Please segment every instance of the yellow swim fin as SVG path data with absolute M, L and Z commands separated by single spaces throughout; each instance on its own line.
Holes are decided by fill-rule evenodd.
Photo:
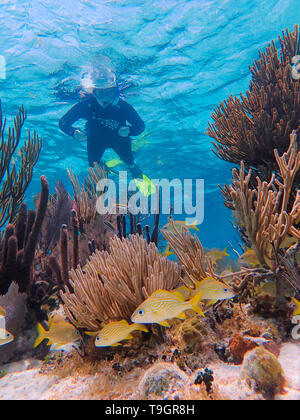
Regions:
M 123 162 L 120 159 L 116 158 L 115 158 L 110 160 L 106 162 L 105 161 L 105 165 L 109 168 L 112 168 L 116 166 L 117 166 Z

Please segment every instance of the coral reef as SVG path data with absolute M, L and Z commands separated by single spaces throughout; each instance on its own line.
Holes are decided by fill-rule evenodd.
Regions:
M 52 251 L 56 246 L 59 240 L 61 226 L 65 225 L 70 228 L 71 216 L 71 212 L 73 208 L 73 201 L 71 197 L 66 190 L 62 182 L 58 181 L 55 187 L 55 193 L 49 196 L 48 204 L 44 220 L 40 234 L 39 239 L 39 248 L 45 252 Z
M 216 278 L 220 278 L 214 272 L 212 258 L 205 257 L 203 247 L 197 235 L 192 236 L 188 228 L 182 226 L 180 232 L 175 226 L 171 218 L 170 220 L 174 231 L 161 230 L 161 232 L 168 242 L 171 248 L 177 257 L 181 264 L 185 275 L 183 281 L 186 286 L 191 288 L 195 288 L 195 280 L 201 280 L 208 276 L 212 276 Z
M 33 343 L 34 331 L 37 319 L 43 316 L 40 306 L 43 299 L 51 294 L 53 285 L 41 281 L 38 274 L 35 269 L 35 253 L 38 241 L 39 234 L 45 214 L 47 206 L 49 190 L 46 178 L 42 175 L 41 180 L 41 193 L 38 208 L 36 212 L 28 212 L 25 203 L 22 203 L 20 211 L 14 224 L 8 224 L 1 245 L 0 288 L 0 300 L 7 313 L 7 326 L 13 334 L 16 339 L 11 343 L 0 350 L 0 360 L 1 362 L 20 357 L 28 351 L 32 351 Z
M 72 196 L 59 181 L 50 197 L 46 177 L 41 177 L 42 192 L 36 199 L 36 211 L 28 210 L 22 202 L 26 186 L 39 153 L 40 143 L 37 136 L 25 146 L 21 166 L 29 160 L 28 173 L 9 169 L 26 115 L 21 107 L 15 122 L 15 131 L 10 131 L 6 143 L 3 136 L 5 123 L 0 126 L 3 149 L 8 150 L 2 155 L 3 171 L 3 195 L 15 182 L 17 187 L 11 193 L 12 205 L 3 197 L 0 224 L 9 221 L 0 243 L 0 299 L 2 319 L 6 312 L 7 329 L 14 334 L 16 340 L 0 347 L 0 363 L 28 356 L 43 358 L 49 351 L 43 343 L 34 350 L 37 321 L 41 332 L 56 335 L 59 323 L 66 323 L 76 335 L 76 346 L 53 353 L 40 365 L 42 373 L 50 377 L 42 383 L 53 388 L 45 395 L 34 390 L 40 398 L 65 398 L 64 392 L 71 391 L 72 398 L 152 399 L 224 399 L 229 398 L 270 399 L 283 397 L 285 374 L 281 365 L 281 359 L 290 369 L 288 357 L 281 355 L 284 340 L 291 336 L 293 304 L 300 294 L 299 248 L 300 196 L 299 184 L 300 152 L 299 148 L 300 102 L 300 81 L 292 79 L 289 68 L 291 57 L 299 53 L 298 25 L 293 32 L 285 32 L 280 40 L 281 46 L 280 59 L 274 41 L 251 69 L 252 81 L 246 95 L 223 102 L 213 114 L 214 124 L 210 124 L 208 132 L 215 140 L 214 145 L 218 156 L 241 166 L 234 169 L 232 185 L 222 188 L 226 206 L 233 210 L 244 245 L 249 247 L 237 261 L 228 261 L 226 250 L 213 249 L 205 253 L 200 239 L 182 222 L 175 222 L 170 215 L 168 225 L 160 231 L 168 243 L 165 253 L 158 252 L 160 206 L 158 189 L 153 231 L 140 215 L 132 215 L 125 204 L 115 203 L 113 214 L 100 215 L 97 210 L 98 182 L 106 179 L 106 172 L 95 164 L 82 185 L 71 168 L 68 172 L 73 189 Z M 200 317 L 195 306 L 179 319 L 173 318 L 174 312 L 163 314 L 168 321 L 161 325 L 149 324 L 146 329 L 119 336 L 114 321 L 131 321 L 132 314 L 153 292 L 160 289 L 166 290 L 159 294 L 192 301 L 195 297 L 206 317 Z M 106 332 L 110 340 L 103 340 L 100 347 L 95 347 L 95 335 L 105 337 Z M 22 377 L 38 379 L 35 371 Z M 64 328 L 59 340 L 52 342 L 65 343 Z M 293 354 L 299 354 L 298 344 L 293 343 Z M 297 383 L 292 390 L 298 396 L 300 389 Z M 5 391 L 0 385 L 0 398 Z M 175 294 L 168 293 L 178 287 Z
M 259 52 L 259 57 L 250 68 L 252 78 L 249 89 L 241 98 L 231 96 L 219 105 L 212 115 L 213 123 L 208 126 L 207 134 L 216 140 L 213 144 L 215 148 L 214 152 L 222 159 L 238 164 L 243 160 L 247 171 L 251 168 L 254 175 L 258 176 L 264 181 L 270 179 L 273 171 L 279 180 L 280 176 L 274 155 L 272 150 L 277 149 L 280 155 L 288 149 L 290 132 L 300 127 L 300 81 L 292 78 L 292 58 L 300 54 L 299 35 L 299 29 L 297 24 L 293 31 L 286 30 L 279 38 L 280 51 L 278 51 L 273 40 L 269 45 L 265 52 Z M 300 182 L 300 176 L 298 173 L 294 181 L 294 189 Z
M 96 250 L 82 270 L 81 266 L 70 271 L 70 283 L 75 293 L 66 290 L 61 295 L 66 313 L 71 321 L 79 328 L 85 328 L 94 331 L 98 329 L 103 321 L 118 320 L 125 319 L 129 320 L 135 309 L 154 291 L 158 289 L 172 290 L 179 283 L 181 271 L 179 265 L 158 254 L 156 246 L 152 243 L 148 244 L 144 238 L 138 234 L 121 239 L 114 235 L 110 242 L 110 252 Z
M 21 161 L 17 170 L 16 158 L 15 156 L 20 140 L 22 128 L 27 115 L 23 107 L 20 107 L 17 115 L 14 120 L 14 128 L 8 128 L 7 140 L 5 140 L 5 131 L 6 119 L 2 115 L 1 100 L 0 102 L 0 181 L 1 185 L 0 198 L 0 227 L 4 226 L 7 222 L 13 222 L 17 214 L 24 199 L 25 191 L 31 180 L 34 167 L 38 159 L 41 148 L 41 139 L 34 131 L 33 138 L 30 137 L 30 133 L 28 131 L 28 139 L 18 151 Z
M 290 252 L 293 247 L 285 244 L 286 240 L 293 236 L 296 243 L 300 236 L 299 231 L 296 227 L 300 212 L 300 190 L 297 190 L 291 209 L 288 209 L 288 204 L 294 179 L 300 167 L 300 153 L 297 146 L 296 139 L 297 135 L 294 131 L 290 137 L 290 145 L 287 151 L 280 157 L 275 149 L 275 155 L 283 183 L 276 179 L 274 174 L 269 182 L 261 181 L 257 176 L 257 188 L 251 188 L 249 185 L 251 170 L 245 177 L 244 166 L 242 161 L 240 171 L 233 169 L 233 183 L 226 191 L 226 195 L 230 197 L 237 221 L 251 245 L 252 252 L 256 256 L 257 262 L 261 268 L 246 270 L 239 286 L 245 286 L 250 278 L 255 278 L 256 286 L 261 281 L 268 278 L 276 281 L 276 306 L 279 307 L 285 304 L 285 286 L 287 281 L 296 292 L 300 286 L 300 278 L 298 270 L 291 262 Z
M 45 177 L 41 175 L 41 194 L 38 208 L 36 213 L 31 212 L 27 214 L 26 205 L 23 203 L 18 217 L 15 224 L 8 224 L 5 230 L 4 237 L 1 244 L 0 290 L 0 294 L 4 295 L 13 281 L 17 283 L 19 288 L 20 293 L 29 292 L 30 287 L 33 282 L 33 277 L 32 268 L 35 254 L 35 250 L 38 242 L 38 237 L 46 211 L 49 191 L 47 181 Z
M 280 185 L 280 189 L 276 190 L 273 177 L 269 183 L 258 180 L 258 186 L 257 190 L 249 189 L 249 174 L 244 178 L 243 164 L 239 174 L 235 171 L 233 173 L 233 185 L 231 189 L 231 196 L 241 224 L 245 226 L 245 232 L 254 250 L 261 265 L 266 266 L 271 265 L 269 261 L 274 259 L 280 248 L 280 246 L 288 233 L 299 235 L 293 225 L 299 216 L 300 208 L 300 191 L 295 199 L 292 210 L 288 213 L 287 208 L 287 204 L 290 193 L 290 186 L 296 173 L 300 166 L 300 151 L 296 156 L 295 151 L 295 137 L 291 135 L 291 146 L 286 154 L 286 160 L 289 160 L 289 168 L 287 165 L 281 176 L 285 178 L 284 185 Z M 296 159 L 292 161 L 291 156 L 293 152 Z M 292 170 L 290 168 L 292 162 Z

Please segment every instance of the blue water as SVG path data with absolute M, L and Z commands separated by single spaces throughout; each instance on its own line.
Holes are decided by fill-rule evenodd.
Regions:
M 199 235 L 205 246 L 225 248 L 229 240 L 234 242 L 237 236 L 230 223 L 231 212 L 225 208 L 217 185 L 231 182 L 231 165 L 218 159 L 211 150 L 211 140 L 205 133 L 212 109 L 231 94 L 237 95 L 247 89 L 250 79 L 249 66 L 258 55 L 258 50 L 263 49 L 286 28 L 292 29 L 296 23 L 300 23 L 300 0 L 158 0 L 147 1 L 115 0 L 46 0 L 18 1 L 0 0 L 1 23 L 0 28 L 0 54 L 6 58 L 6 80 L 0 80 L 0 94 L 4 114 L 9 117 L 15 116 L 18 105 L 23 103 L 28 112 L 23 137 L 27 129 L 36 130 L 43 140 L 43 148 L 26 199 L 32 207 L 32 196 L 40 190 L 39 180 L 40 174 L 46 174 L 52 192 L 57 179 L 61 179 L 71 192 L 71 186 L 65 170 L 71 165 L 82 180 L 86 173 L 87 162 L 85 146 L 60 132 L 58 125 L 59 119 L 73 104 L 60 102 L 53 95 L 53 87 L 67 76 L 78 77 L 81 68 L 93 54 L 100 53 L 110 57 L 117 69 L 118 77 L 134 84 L 133 94 L 128 99 L 145 121 L 148 144 L 137 152 L 136 161 L 151 178 L 205 178 L 205 214 Z

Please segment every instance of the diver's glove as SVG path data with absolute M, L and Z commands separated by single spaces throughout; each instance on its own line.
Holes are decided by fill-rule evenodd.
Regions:
M 121 137 L 128 137 L 130 132 L 130 127 L 126 126 L 121 126 L 123 127 L 120 127 L 118 131 L 118 135 Z
M 87 140 L 87 136 L 86 133 L 78 129 L 76 129 L 73 136 L 75 140 L 81 141 L 85 141 Z

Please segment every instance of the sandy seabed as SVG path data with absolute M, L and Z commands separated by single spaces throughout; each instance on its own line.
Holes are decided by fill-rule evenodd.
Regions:
M 46 374 L 40 373 L 41 361 L 30 359 L 24 361 L 12 363 L 1 367 L 1 370 L 5 370 L 7 373 L 0 381 L 0 400 L 59 400 L 64 399 L 68 400 L 87 399 L 93 399 L 89 390 L 93 389 L 93 385 L 99 387 L 99 379 L 97 382 L 97 373 L 94 375 L 83 376 L 77 375 L 61 378 L 53 374 Z M 229 365 L 219 361 L 210 364 L 209 367 L 214 373 L 214 384 L 217 385 L 219 393 L 224 399 L 241 400 L 248 400 L 263 399 L 262 395 L 256 392 L 248 386 L 242 377 L 241 372 L 242 366 Z M 289 342 L 281 345 L 279 360 L 283 369 L 285 377 L 285 385 L 284 392 L 275 396 L 276 400 L 300 400 L 300 342 Z M 118 395 L 118 399 L 136 399 L 137 395 L 125 393 L 122 396 Z M 138 382 L 141 374 L 132 375 L 132 380 Z

